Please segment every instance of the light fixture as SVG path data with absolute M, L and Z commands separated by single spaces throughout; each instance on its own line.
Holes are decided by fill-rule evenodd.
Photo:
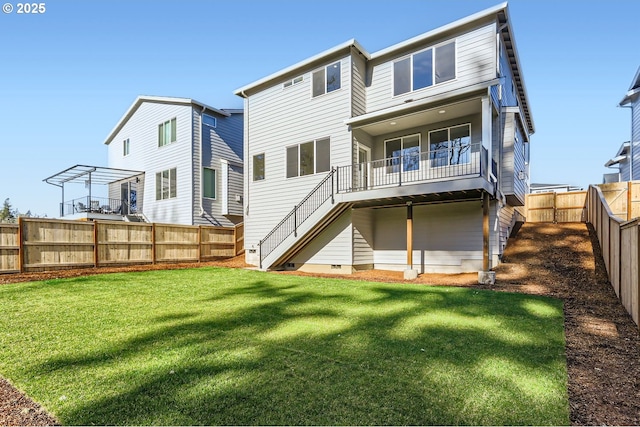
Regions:
M 392 126 L 397 124 L 397 122 L 393 121 L 392 121 L 388 124 L 392 125 Z
M 446 110 L 442 109 L 443 110 L 439 110 L 439 114 L 443 114 L 446 113 Z

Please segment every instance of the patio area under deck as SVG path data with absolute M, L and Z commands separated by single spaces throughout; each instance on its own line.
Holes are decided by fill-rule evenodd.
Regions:
M 126 215 L 138 213 L 136 195 L 130 191 L 130 187 L 125 198 L 121 197 L 117 199 L 96 196 L 93 190 L 93 185 L 107 185 L 119 182 L 126 183 L 143 175 L 142 171 L 129 170 L 87 165 L 75 165 L 42 180 L 61 189 L 62 199 L 59 212 L 60 218 L 66 219 L 89 220 L 123 220 Z M 69 184 L 81 184 L 87 189 L 87 195 L 69 200 L 65 200 L 65 187 Z

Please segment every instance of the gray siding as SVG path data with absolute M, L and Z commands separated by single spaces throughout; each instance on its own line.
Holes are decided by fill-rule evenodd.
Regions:
M 422 98 L 436 95 L 496 78 L 496 45 L 495 36 L 496 32 L 495 23 L 491 22 L 480 28 L 461 34 L 442 39 L 434 40 L 399 56 L 387 59 L 382 63 L 373 66 L 371 86 L 367 88 L 367 111 L 375 111 L 402 104 L 408 99 Z M 456 76 L 454 80 L 398 96 L 393 96 L 393 62 L 401 57 L 416 51 L 444 42 L 456 39 Z
M 413 210 L 414 226 L 414 251 L 413 255 L 414 265 L 420 272 L 453 272 L 478 271 L 482 265 L 482 209 L 479 201 L 436 205 L 415 206 Z M 406 208 L 375 209 L 374 248 L 375 268 L 391 270 L 404 270 L 406 266 Z
M 632 114 L 632 136 L 631 143 L 632 145 L 631 150 L 633 158 L 633 168 L 631 180 L 640 180 L 640 100 L 633 103 Z
M 313 98 L 311 91 L 311 69 L 300 73 L 305 78 L 302 82 L 286 88 L 280 82 L 246 99 L 245 104 L 247 115 L 245 122 L 246 187 L 247 204 L 245 218 L 245 239 L 247 248 L 257 247 L 258 242 L 297 204 L 303 199 L 316 184 L 326 176 L 327 172 L 286 179 L 286 147 L 326 137 L 330 138 L 330 162 L 332 166 L 351 164 L 352 136 L 344 122 L 351 114 L 351 56 L 341 58 L 341 89 Z M 265 180 L 253 181 L 253 155 L 265 154 Z M 336 61 L 328 61 L 325 66 Z
M 348 266 L 352 264 L 352 259 L 351 255 L 352 249 L 351 210 L 348 210 L 335 220 L 324 230 L 288 262 L 296 264 L 337 265 L 343 265 Z
M 502 191 L 507 197 L 510 204 L 518 206 L 524 205 L 525 195 L 528 191 L 527 184 L 527 179 L 520 179 L 520 170 L 526 175 L 527 171 L 524 153 L 524 139 L 515 113 L 511 112 L 503 113 L 504 121 L 504 129 L 503 148 L 501 166 L 501 187 Z
M 374 262 L 374 211 L 371 209 L 354 209 L 352 213 L 353 239 L 353 266 L 373 266 Z
M 238 222 L 239 218 L 230 218 L 229 215 L 236 216 L 242 215 L 242 201 L 236 201 L 236 194 L 243 195 L 242 178 L 237 175 L 242 174 L 243 148 L 242 136 L 243 128 L 243 114 L 232 114 L 230 118 L 214 114 L 209 111 L 205 111 L 206 114 L 216 117 L 217 121 L 216 127 L 201 125 L 201 112 L 194 110 L 194 213 L 194 224 L 231 226 Z M 216 199 L 204 198 L 200 199 L 201 173 L 201 167 L 208 167 L 216 170 Z M 201 158 L 197 154 L 199 145 L 201 145 Z M 228 213 L 223 211 L 226 204 Z M 202 215 L 200 209 L 201 205 L 204 211 Z M 220 161 L 225 159 L 229 164 Z M 201 144 L 199 139 L 202 134 Z M 226 184 L 226 188 L 222 187 Z
M 192 224 L 193 187 L 192 154 L 192 108 L 189 106 L 144 102 L 116 135 L 108 146 L 108 167 L 146 171 L 142 193 L 143 197 L 139 199 L 144 207 L 144 213 L 152 222 Z M 177 198 L 156 201 L 155 173 L 176 167 L 177 173 Z M 177 121 L 177 142 L 158 148 L 158 125 L 175 117 Z M 130 141 L 130 154 L 123 157 L 122 143 L 127 137 Z

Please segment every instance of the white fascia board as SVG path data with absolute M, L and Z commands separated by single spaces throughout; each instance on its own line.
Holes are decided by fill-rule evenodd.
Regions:
M 473 93 L 490 87 L 499 83 L 500 79 L 494 79 L 464 88 L 458 89 L 440 94 L 419 99 L 392 107 L 357 116 L 344 120 L 344 124 L 354 127 L 358 127 L 369 124 L 393 115 L 401 115 L 423 107 L 427 107 L 431 104 L 447 100 L 447 99 Z
M 201 108 L 221 115 L 225 117 L 230 117 L 230 113 L 207 105 L 189 98 L 152 96 L 146 95 L 140 95 L 136 99 L 122 117 L 117 123 L 107 137 L 104 142 L 105 145 L 109 145 L 112 140 L 140 106 L 145 102 L 179 105 L 195 105 Z
M 412 45 L 428 39 L 436 37 L 453 29 L 498 13 L 500 11 L 507 9 L 507 2 L 505 2 L 500 4 L 468 16 L 430 31 L 419 35 L 371 54 L 371 60 L 391 54 L 396 51 L 401 50 Z
M 626 96 L 620 101 L 619 106 L 621 107 L 631 103 L 637 96 L 640 92 L 640 88 L 636 88 L 631 90 L 627 92 Z
M 321 61 L 324 57 L 329 57 L 338 53 L 346 50 L 353 46 L 368 59 L 370 59 L 370 55 L 354 38 L 343 43 L 302 61 L 295 64 L 245 86 L 242 87 L 234 91 L 235 95 L 247 98 L 246 92 L 254 88 L 265 84 L 273 80 L 280 78 L 285 75 L 293 72 L 298 69 L 303 69 L 314 63 Z

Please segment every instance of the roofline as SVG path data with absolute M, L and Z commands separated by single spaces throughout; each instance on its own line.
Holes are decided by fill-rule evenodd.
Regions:
M 297 63 L 240 88 L 234 91 L 235 95 L 247 98 L 246 92 L 250 90 L 282 77 L 287 74 L 294 72 L 295 70 L 307 67 L 328 57 L 333 56 L 343 51 L 348 51 L 352 46 L 363 54 L 365 58 L 370 59 L 370 55 L 354 38 Z
M 503 3 L 481 11 L 437 28 L 404 41 L 378 51 L 372 54 L 370 59 L 374 60 L 387 55 L 391 54 L 396 51 L 404 49 L 411 46 L 411 45 L 420 43 L 425 40 L 436 37 L 441 34 L 449 31 L 458 27 L 466 25 L 475 21 L 483 19 L 498 13 L 498 12 L 507 8 L 507 2 L 503 2 Z
M 141 95 L 136 98 L 136 99 L 115 126 L 104 141 L 104 145 L 109 145 L 117 133 L 121 130 L 124 125 L 141 105 L 146 102 L 155 103 L 179 105 L 194 105 L 206 110 L 219 114 L 225 117 L 229 117 L 232 114 L 224 110 L 218 109 L 190 98 L 153 96 Z
M 634 97 L 636 97 L 636 95 L 640 94 L 640 87 L 638 88 L 629 90 L 625 96 L 620 102 L 617 106 L 622 107 L 632 102 Z

